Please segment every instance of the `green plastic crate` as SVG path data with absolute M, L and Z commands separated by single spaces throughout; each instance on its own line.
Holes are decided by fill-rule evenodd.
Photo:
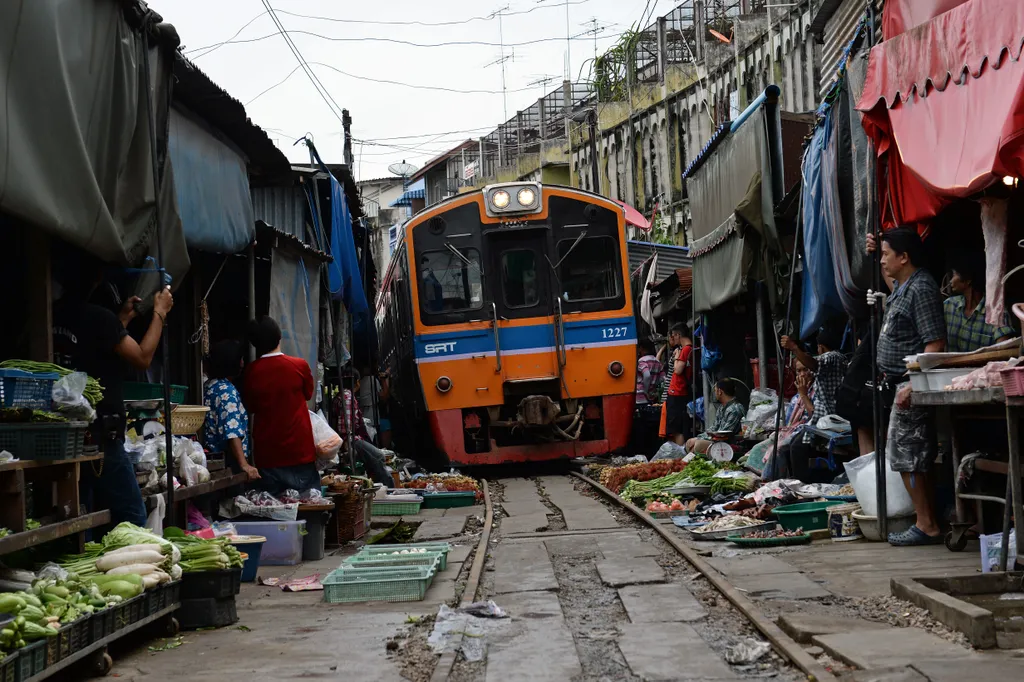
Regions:
M 387 569 L 364 569 L 347 567 L 343 565 L 328 575 L 322 582 L 324 589 L 324 600 L 329 603 L 344 603 L 374 601 L 396 602 L 419 601 L 423 599 L 434 575 L 433 569 L 424 567 L 414 567 Z
M 16 651 L 4 657 L 0 662 L 0 682 L 17 682 L 18 678 L 18 667 L 19 653 Z
M 453 508 L 474 506 L 476 499 L 476 493 L 472 491 L 463 492 L 458 491 L 454 492 L 435 492 L 433 493 L 423 492 L 422 509 L 441 508 Z
M 45 668 L 47 664 L 47 640 L 52 640 L 56 638 L 51 637 L 46 640 L 41 640 L 31 643 L 19 650 L 18 657 L 18 680 L 25 680 L 42 672 Z
M 448 554 L 451 550 L 451 544 L 443 542 L 427 542 L 423 543 L 385 544 L 368 545 L 362 548 L 357 556 L 368 555 L 392 555 L 396 552 L 400 552 L 407 549 L 426 549 L 428 553 L 439 553 L 441 556 L 439 570 L 443 571 L 447 569 L 447 560 Z
M 164 396 L 162 384 L 154 383 L 132 382 L 125 382 L 123 385 L 123 400 L 129 401 L 162 400 Z M 188 386 L 175 385 L 171 384 L 171 399 L 172 403 L 179 404 L 185 403 L 188 390 Z
M 440 570 L 441 554 L 428 552 L 424 554 L 406 555 L 355 555 L 348 558 L 343 562 L 343 566 L 350 566 L 356 568 L 391 568 L 424 567 Z
M 373 500 L 372 505 L 372 516 L 391 516 L 414 515 L 419 513 L 422 502 L 394 502 Z

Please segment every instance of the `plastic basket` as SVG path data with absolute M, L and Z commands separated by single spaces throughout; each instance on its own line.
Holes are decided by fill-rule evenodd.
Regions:
M 142 596 L 138 596 L 117 604 L 113 607 L 114 611 L 114 631 L 123 629 L 135 623 L 141 618 Z
M 164 396 L 162 384 L 157 383 L 125 382 L 123 385 L 123 400 L 130 401 L 161 400 Z M 171 385 L 171 402 L 177 404 L 184 403 L 188 392 L 188 387 L 179 385 Z
M 1000 375 L 1005 396 L 1014 397 L 1024 396 L 1024 365 L 1012 368 L 1000 370 Z
M 61 660 L 61 635 L 59 631 L 56 636 L 48 637 L 44 640 L 45 644 L 45 667 L 49 667 L 53 666 Z
M 224 570 L 208 571 L 193 573 L 183 573 L 181 581 L 181 591 L 184 599 L 216 598 L 230 597 L 240 593 L 242 567 Z
M 94 612 L 90 620 L 90 643 L 96 642 L 111 634 L 115 631 L 115 625 L 114 610 L 111 606 L 102 610 Z
M 179 405 L 173 408 L 172 415 L 172 429 L 174 434 L 180 436 L 194 435 L 201 429 L 206 419 L 210 408 L 203 406 L 183 405 Z
M 402 556 L 409 556 L 400 554 L 401 550 L 414 549 L 426 549 L 428 553 L 439 553 L 441 558 L 439 570 L 447 570 L 447 560 L 448 554 L 451 550 L 451 545 L 443 542 L 425 543 L 385 544 L 366 546 L 362 548 L 357 556 L 379 556 L 383 555 Z
M 0 682 L 18 682 L 18 662 L 19 656 L 18 652 L 13 652 L 0 660 Z
M 50 410 L 52 401 L 52 386 L 59 379 L 59 375 L 55 373 L 36 373 L 15 369 L 0 369 L 0 407 Z
M 804 533 L 798 536 L 781 537 L 771 538 L 752 538 L 735 535 L 726 537 L 728 541 L 741 546 L 753 548 L 763 548 L 783 546 L 807 544 L 812 541 L 812 535 L 809 533 Z
M 328 603 L 342 603 L 374 601 L 398 602 L 423 600 L 435 572 L 429 567 L 411 567 L 388 570 L 354 568 L 343 566 L 330 573 L 322 582 L 324 589 L 324 600 Z
M 372 516 L 391 516 L 414 515 L 419 513 L 423 501 L 413 502 L 397 502 L 379 501 L 375 499 L 372 503 Z
M 25 680 L 42 672 L 45 668 L 47 664 L 47 640 L 39 640 L 26 646 L 19 651 L 18 656 L 18 680 Z M 51 637 L 49 640 L 55 639 Z
M 476 493 L 472 491 L 458 491 L 454 492 L 432 492 L 434 493 L 423 492 L 422 509 L 439 508 L 453 508 L 474 506 L 476 499 Z
M 81 456 L 84 451 L 84 442 L 88 424 L 84 422 L 69 422 L 65 423 L 54 423 L 0 424 L 0 450 L 7 450 L 20 459 L 69 459 Z
M 429 552 L 424 554 L 408 555 L 356 555 L 346 559 L 342 564 L 358 568 L 402 568 L 411 566 L 432 568 L 438 571 L 443 554 Z
M 826 509 L 831 506 L 835 506 L 833 502 L 827 501 L 823 502 L 810 502 L 787 505 L 775 508 L 773 512 L 778 519 L 779 524 L 786 530 L 793 530 L 802 529 L 806 531 L 824 529 L 828 528 L 829 513 Z
M 85 616 L 65 625 L 60 629 L 56 638 L 59 644 L 59 660 L 65 659 L 88 645 L 89 641 L 90 627 L 89 616 Z
M 197 629 L 211 627 L 224 627 L 238 621 L 237 610 L 234 595 L 224 598 L 185 599 L 181 602 L 181 606 L 175 616 L 183 629 Z

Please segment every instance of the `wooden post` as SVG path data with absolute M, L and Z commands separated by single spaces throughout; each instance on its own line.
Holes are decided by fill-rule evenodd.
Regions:
M 29 332 L 30 360 L 51 362 L 53 354 L 51 263 L 48 237 L 38 230 L 30 230 L 25 232 L 29 279 L 27 288 L 29 304 Z

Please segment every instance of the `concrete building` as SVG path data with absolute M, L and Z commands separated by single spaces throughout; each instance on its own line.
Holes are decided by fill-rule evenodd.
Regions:
M 360 181 L 356 183 L 359 190 L 367 225 L 370 230 L 371 251 L 378 273 L 385 273 L 391 254 L 389 235 L 392 227 L 401 224 L 410 217 L 410 209 L 406 207 L 392 207 L 392 204 L 400 199 L 405 191 L 402 178 L 392 176 Z
M 474 140 L 467 140 L 454 148 L 431 159 L 418 171 L 410 177 L 410 182 L 424 181 L 425 205 L 430 206 L 459 193 L 463 187 L 471 186 L 479 174 L 480 144 Z

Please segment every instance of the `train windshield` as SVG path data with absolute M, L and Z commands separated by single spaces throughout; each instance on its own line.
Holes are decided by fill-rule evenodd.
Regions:
M 558 273 L 561 284 L 563 300 L 572 302 L 615 298 L 619 296 L 621 278 L 619 272 L 618 251 L 614 238 L 599 235 L 598 237 L 585 237 L 579 240 L 567 239 L 559 241 L 557 245 L 559 264 Z
M 420 260 L 420 273 L 421 277 L 420 292 L 421 301 L 424 311 L 431 313 L 445 313 L 480 309 L 483 304 L 483 290 L 481 279 L 480 254 L 476 249 L 464 249 L 459 251 L 451 250 L 425 252 Z
M 528 249 L 511 249 L 504 252 L 501 257 L 502 281 L 502 290 L 505 304 L 511 308 L 533 307 L 540 301 L 536 256 L 535 251 Z

